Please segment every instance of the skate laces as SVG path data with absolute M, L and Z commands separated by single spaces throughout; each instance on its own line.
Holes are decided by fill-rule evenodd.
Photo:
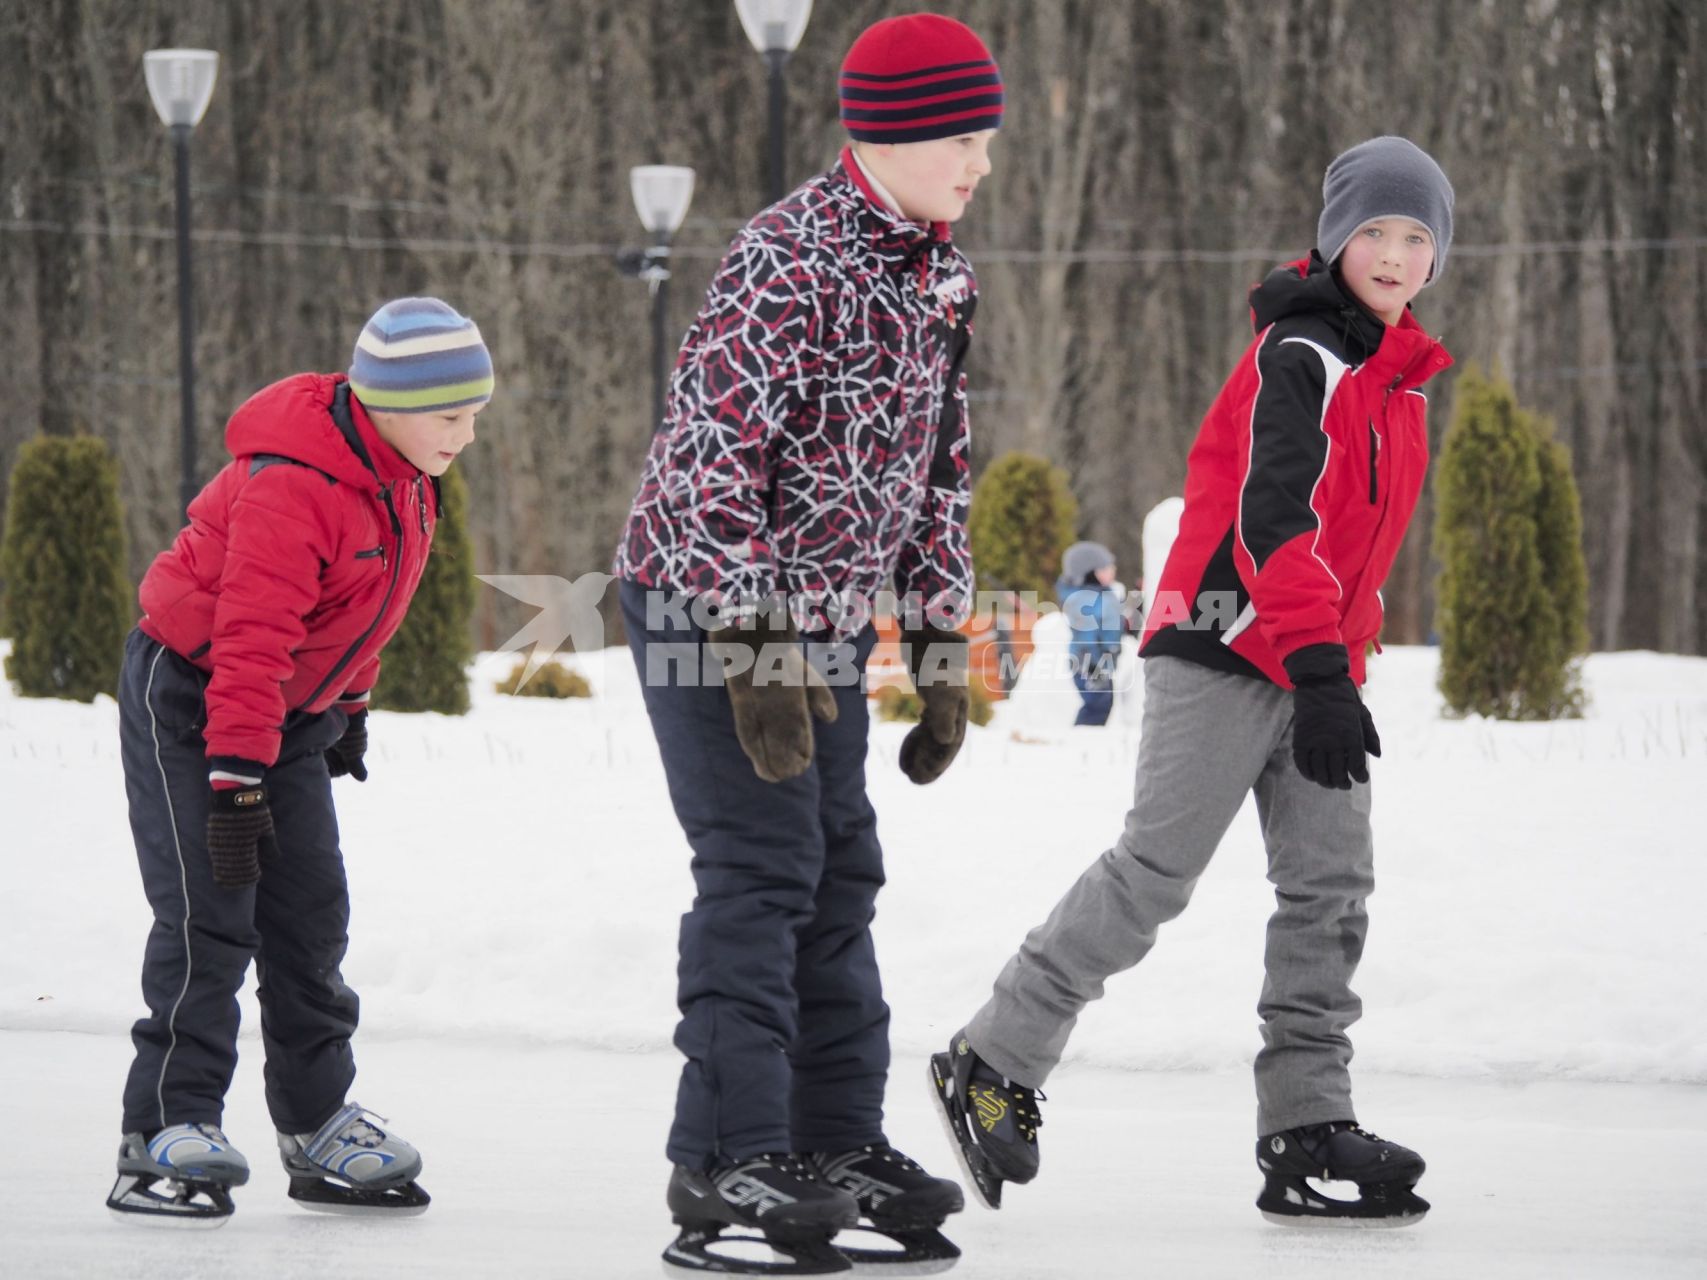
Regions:
M 1037 1103 L 1048 1100 L 1042 1091 L 1012 1084 L 1003 1079 L 1015 1099 L 1014 1110 L 1018 1130 L 1025 1139 L 1032 1142 L 1036 1142 L 1036 1133 L 1043 1123 Z
M 729 1172 L 759 1165 L 772 1169 L 784 1175 L 801 1181 L 816 1182 L 818 1177 L 810 1161 L 796 1153 L 788 1152 L 764 1153 L 734 1162 L 729 1168 Z
M 815 1158 L 829 1179 L 835 1167 L 845 1167 L 861 1163 L 868 1157 L 886 1164 L 897 1166 L 904 1171 L 925 1174 L 924 1169 L 918 1162 L 887 1143 L 873 1143 L 841 1153 L 818 1153 Z
M 1302 1131 L 1319 1143 L 1324 1143 L 1336 1133 L 1348 1133 L 1357 1135 L 1371 1142 L 1380 1143 L 1386 1141 L 1355 1122 L 1345 1122 L 1335 1121 L 1309 1126 Z
M 923 1173 L 923 1168 L 918 1162 L 888 1144 L 867 1145 L 863 1150 L 867 1153 L 880 1158 L 885 1162 L 895 1164 L 907 1171 Z

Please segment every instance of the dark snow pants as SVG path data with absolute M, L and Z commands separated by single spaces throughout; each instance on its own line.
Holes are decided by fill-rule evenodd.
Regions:
M 1090 678 L 1076 672 L 1073 679 L 1082 701 L 1074 722 L 1075 726 L 1105 726 L 1115 703 L 1111 680 L 1104 678 Z
M 848 644 L 855 680 L 833 687 L 839 716 L 832 725 L 814 720 L 815 758 L 805 774 L 773 785 L 759 779 L 737 740 L 728 694 L 720 682 L 704 683 L 704 633 L 688 619 L 654 618 L 664 625 L 648 629 L 644 588 L 625 580 L 620 589 L 624 618 L 677 816 L 691 847 L 696 896 L 680 930 L 676 1045 L 686 1057 L 667 1154 L 676 1162 L 698 1169 L 770 1151 L 838 1151 L 883 1140 L 882 1105 L 889 1060 L 888 1021 L 870 929 L 883 876 L 875 813 L 866 794 L 864 772 L 869 722 L 862 675 L 876 636 L 870 626 Z
M 280 852 L 263 863 L 260 883 L 236 891 L 215 886 L 205 842 L 210 790 L 204 740 L 206 675 L 138 630 L 127 639 L 119 696 L 122 761 L 143 887 L 155 915 L 143 962 L 142 987 L 149 1014 L 132 1027 L 136 1055 L 123 1097 L 123 1131 L 144 1133 L 184 1121 L 219 1123 L 237 1059 L 238 993 L 251 960 L 256 961 L 268 1109 L 280 1132 L 312 1132 L 342 1106 L 355 1072 L 349 1040 L 358 1022 L 358 999 L 338 972 L 347 945 L 348 897 L 324 750 L 341 736 L 348 720 L 339 710 L 288 718 L 278 762 L 265 776 Z

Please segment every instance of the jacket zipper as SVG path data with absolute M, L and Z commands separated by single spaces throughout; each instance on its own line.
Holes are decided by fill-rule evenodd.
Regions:
M 377 615 L 365 630 L 350 646 L 311 693 L 298 706 L 310 707 L 336 677 L 345 669 L 369 639 L 385 616 L 399 578 L 404 557 L 402 553 L 403 527 L 393 500 L 391 488 L 388 484 L 382 487 L 380 495 L 386 507 L 394 535 L 398 539 L 399 551 L 391 566 L 391 575 Z
M 1370 480 L 1369 501 L 1372 506 L 1378 503 L 1377 472 L 1377 456 L 1380 438 L 1373 425 L 1372 417 L 1368 420 L 1370 439 Z M 1402 369 L 1385 388 L 1382 401 L 1383 421 L 1387 421 L 1388 406 L 1392 393 L 1400 387 L 1406 373 Z
M 1369 451 L 1369 503 L 1372 507 L 1378 503 L 1378 455 L 1380 438 L 1373 425 L 1372 416 L 1368 421 Z

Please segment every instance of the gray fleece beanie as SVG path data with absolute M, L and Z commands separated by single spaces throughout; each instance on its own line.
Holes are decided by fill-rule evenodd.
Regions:
M 1406 217 L 1424 225 L 1434 240 L 1434 261 L 1427 283 L 1433 282 L 1442 273 L 1452 236 L 1454 189 L 1439 166 L 1426 152 L 1404 138 L 1383 135 L 1354 146 L 1336 157 L 1326 169 L 1323 184 L 1323 209 L 1318 223 L 1317 249 L 1328 265 L 1336 261 L 1356 232 L 1367 223 L 1387 217 Z
M 1067 548 L 1063 556 L 1063 577 L 1070 582 L 1077 584 L 1096 571 L 1115 563 L 1115 556 L 1107 547 L 1099 543 L 1088 541 L 1080 541 Z

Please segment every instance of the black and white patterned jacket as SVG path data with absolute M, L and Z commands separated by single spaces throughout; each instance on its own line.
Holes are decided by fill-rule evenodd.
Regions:
M 969 497 L 968 426 L 963 368 L 976 300 L 976 277 L 942 223 L 928 227 L 897 217 L 878 197 L 847 149 L 838 164 L 755 217 L 734 240 L 682 345 L 672 376 L 665 417 L 654 437 L 613 571 L 642 585 L 750 603 L 784 591 L 800 612 L 854 596 L 869 600 L 892 580 L 898 592 L 941 606 L 971 601 L 972 573 L 966 531 Z

